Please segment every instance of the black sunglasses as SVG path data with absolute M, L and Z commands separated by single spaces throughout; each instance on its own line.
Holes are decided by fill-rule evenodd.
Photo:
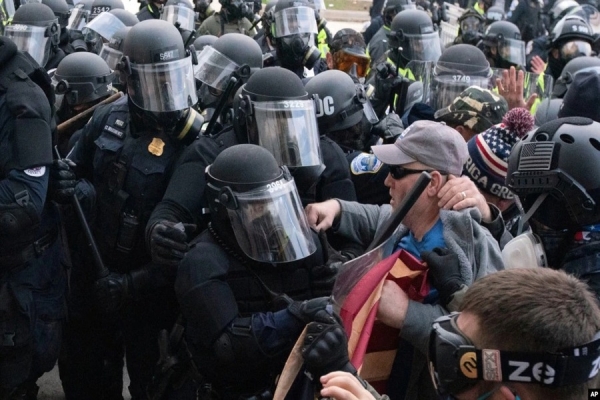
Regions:
M 399 180 L 409 175 L 423 172 L 427 172 L 430 173 L 434 171 L 432 170 L 419 170 L 404 168 L 402 166 L 398 165 L 389 165 L 389 171 L 393 179 L 398 180 Z

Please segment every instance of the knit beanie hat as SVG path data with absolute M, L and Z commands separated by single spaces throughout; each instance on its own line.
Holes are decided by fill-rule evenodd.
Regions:
M 503 199 L 511 199 L 515 196 L 506 185 L 507 165 L 508 158 L 514 144 L 529 131 L 534 127 L 534 117 L 525 108 L 514 108 L 505 115 L 502 122 L 473 137 L 467 144 L 469 157 L 464 167 L 464 174 L 470 177 L 480 189 Z

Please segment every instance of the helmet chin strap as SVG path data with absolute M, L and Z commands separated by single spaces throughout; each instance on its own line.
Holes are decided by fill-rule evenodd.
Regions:
M 549 194 L 549 193 L 546 192 L 539 195 L 531 207 L 523 216 L 519 221 L 517 235 L 520 235 L 523 231 L 524 224 L 528 221 L 535 212 L 538 209 Z

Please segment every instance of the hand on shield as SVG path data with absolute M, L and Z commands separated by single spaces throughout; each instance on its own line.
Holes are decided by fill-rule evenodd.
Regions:
M 532 94 L 527 101 L 526 103 L 523 97 L 524 79 L 524 71 L 516 71 L 515 67 L 510 67 L 510 70 L 504 70 L 502 73 L 502 78 L 496 80 L 499 94 L 505 98 L 508 104 L 509 110 L 516 108 L 523 108 L 530 110 L 537 98 L 537 94 Z

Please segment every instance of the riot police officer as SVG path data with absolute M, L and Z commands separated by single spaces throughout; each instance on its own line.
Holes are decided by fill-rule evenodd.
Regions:
M 204 200 L 206 184 L 204 171 L 222 151 L 237 144 L 244 143 L 260 144 L 272 152 L 280 164 L 288 166 L 292 173 L 304 204 L 334 197 L 355 198 L 354 188 L 349 175 L 347 162 L 341 149 L 330 139 L 323 136 L 319 137 L 314 106 L 299 78 L 290 71 L 279 67 L 257 70 L 238 91 L 233 102 L 233 125 L 226 126 L 220 133 L 210 136 L 202 135 L 185 152 L 182 163 L 175 172 L 163 199 L 155 208 L 146 228 L 147 245 L 153 250 L 153 257 L 162 262 L 171 262 L 177 266 L 182 254 L 173 251 L 173 246 L 152 239 L 154 227 L 164 221 L 171 223 L 194 223 L 202 229 L 208 225 L 206 211 L 208 207 Z M 294 106 L 294 112 L 286 112 L 285 104 Z M 277 86 L 272 82 L 283 82 Z
M 276 51 L 277 60 L 280 66 L 294 72 L 298 77 L 302 78 L 306 77 L 305 68 L 309 70 L 313 68 L 321 56 L 320 52 L 315 46 L 315 37 L 318 33 L 317 23 L 314 11 L 306 0 L 297 1 L 295 0 L 278 0 L 273 10 L 273 17 L 272 28 L 273 34 L 272 41 Z
M 44 67 L 48 71 L 56 67 L 65 54 L 59 47 L 60 37 L 60 29 L 57 18 L 51 8 L 41 3 L 28 3 L 18 8 L 13 17 L 12 24 L 6 27 L 4 35 L 10 38 L 17 46 L 20 50 L 28 52 L 40 66 Z
M 73 47 L 70 44 L 70 37 L 69 32 L 67 28 L 69 19 L 71 12 L 69 6 L 65 0 L 43 0 L 42 3 L 46 5 L 52 9 L 55 15 L 58 19 L 58 23 L 60 27 L 60 35 L 59 46 L 63 51 L 67 55 L 75 51 Z
M 600 74 L 600 60 L 598 57 L 588 56 L 581 56 L 573 59 L 566 64 L 562 71 L 560 76 L 556 81 L 553 87 L 552 98 L 558 98 L 562 99 L 565 95 L 570 85 L 573 81 L 576 75 L 581 72 L 594 71 Z
M 167 1 L 161 11 L 161 19 L 167 20 L 175 25 L 181 30 L 195 32 L 195 16 L 194 7 L 190 0 L 167 0 Z
M 193 247 L 182 261 L 177 276 L 175 288 L 185 321 L 185 337 L 201 378 L 199 396 L 211 394 L 223 399 L 272 398 L 275 376 L 281 372 L 286 359 L 306 323 L 323 318 L 330 320 L 326 297 L 314 298 L 317 286 L 321 294 L 331 290 L 331 284 L 317 285 L 315 273 L 324 260 L 316 233 L 310 230 L 291 175 L 285 167 L 281 167 L 273 155 L 264 148 L 249 144 L 240 144 L 224 150 L 207 169 L 205 194 L 210 210 L 210 227 L 194 240 Z
M 57 122 L 63 122 L 100 102 L 114 93 L 112 86 L 114 73 L 100 57 L 94 54 L 85 52 L 77 52 L 69 55 L 62 60 L 55 71 L 52 80 L 56 95 L 56 104 Z M 64 145 L 75 132 L 62 132 L 58 140 L 59 145 Z M 60 146 L 62 154 L 68 154 L 66 147 Z
M 209 116 L 217 107 L 220 101 L 223 105 L 220 112 L 216 117 L 219 123 L 207 128 L 211 128 L 211 132 L 205 132 L 210 135 L 219 133 L 225 124 L 230 124 L 231 116 L 231 107 L 235 93 L 240 86 L 245 83 L 252 74 L 262 68 L 262 54 L 259 45 L 250 37 L 237 33 L 228 33 L 215 40 L 211 46 L 206 46 L 198 56 L 198 62 L 199 66 L 195 74 L 196 79 L 202 83 L 198 92 L 198 107 Z
M 107 12 L 103 12 L 91 21 L 83 28 L 82 32 L 89 52 L 100 54 L 104 43 L 108 42 L 116 32 L 120 29 L 133 26 L 139 22 L 138 18 L 133 14 L 128 11 L 121 9 L 114 9 Z
M 103 44 L 99 55 L 106 63 L 111 70 L 113 70 L 113 87 L 117 90 L 126 93 L 127 88 L 126 83 L 126 79 L 120 70 L 117 69 L 117 65 L 121 61 L 123 53 L 123 46 L 125 38 L 131 27 L 123 27 L 116 31 L 107 43 Z
M 17 50 L 17 46 L 6 37 L 0 37 L 0 75 L 2 82 L 0 108 L 0 156 L 2 167 L 0 171 L 0 316 L 0 399 L 35 399 L 37 394 L 36 380 L 55 366 L 60 346 L 62 323 L 66 315 L 65 303 L 66 279 L 60 260 L 61 256 L 56 211 L 47 197 L 49 168 L 52 163 L 52 89 L 47 75 L 28 54 Z
M 252 26 L 252 22 L 248 17 L 253 18 L 253 3 L 242 0 L 219 0 L 221 7 L 220 11 L 214 13 L 203 21 L 197 31 L 198 36 L 208 34 L 219 37 L 228 33 L 240 33 L 252 37 L 256 35 L 256 31 Z
M 582 56 L 590 56 L 592 53 L 592 46 L 594 39 L 592 28 L 583 18 L 575 15 L 567 15 L 560 20 L 555 26 L 551 34 L 550 43 L 548 53 L 548 72 L 553 76 L 554 80 L 558 80 L 565 65 L 572 59 Z
M 158 355 L 156 344 L 159 330 L 172 326 L 177 311 L 172 285 L 173 271 L 162 265 L 150 264 L 151 257 L 146 247 L 143 228 L 156 204 L 162 197 L 183 150 L 199 133 L 202 120 L 191 107 L 197 101 L 192 68 L 192 56 L 184 46 L 180 33 L 171 23 L 159 20 L 143 21 L 131 28 L 124 41 L 121 68 L 127 81 L 128 96 L 96 110 L 90 123 L 86 125 L 72 153 L 72 160 L 77 166 L 77 176 L 91 182 L 96 193 L 96 202 L 92 230 L 105 267 L 92 263 L 84 247 L 75 245 L 74 264 L 71 276 L 70 318 L 59 365 L 64 390 L 67 398 L 121 398 L 123 350 L 124 345 L 131 384 L 129 390 L 134 399 L 145 398 L 145 387 L 149 383 Z M 185 243 L 185 230 L 173 226 L 162 226 L 158 236 L 176 237 Z M 162 68 L 154 68 L 158 62 Z
M 484 29 L 485 19 L 483 15 L 473 9 L 467 9 L 458 19 L 458 34 L 453 44 L 466 44 L 477 45 L 482 35 Z
M 389 190 L 383 183 L 389 171 L 388 166 L 376 160 L 370 152 L 370 147 L 378 142 L 380 138 L 372 134 L 373 125 L 377 122 L 377 118 L 362 85 L 356 85 L 348 75 L 336 70 L 330 70 L 318 75 L 310 80 L 306 85 L 306 89 L 309 94 L 318 96 L 323 106 L 317 113 L 317 120 L 320 133 L 326 135 L 334 141 L 344 150 L 350 169 L 350 175 L 356 190 L 357 200 L 362 203 L 377 204 L 384 204 L 389 203 Z
M 508 69 L 512 66 L 523 69 L 525 65 L 525 43 L 521 39 L 521 35 L 518 27 L 509 21 L 497 21 L 489 25 L 484 34 L 479 46 L 483 51 L 491 66 L 497 68 Z
M 408 2 L 401 0 L 390 0 L 385 5 L 381 19 L 382 23 L 377 31 L 373 34 L 371 38 L 365 37 L 365 41 L 367 44 L 367 54 L 371 59 L 371 66 L 374 66 L 383 56 L 388 49 L 388 40 L 387 35 L 391 28 L 392 22 L 398 13 L 404 10 L 416 9 L 414 2 Z

